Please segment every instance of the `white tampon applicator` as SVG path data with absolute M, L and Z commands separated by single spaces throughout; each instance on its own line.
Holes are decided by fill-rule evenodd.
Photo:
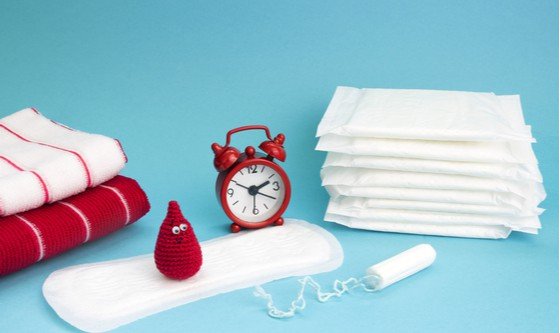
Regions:
M 314 289 L 318 300 L 323 303 L 334 297 L 339 297 L 353 289 L 360 288 L 367 292 L 374 292 L 379 291 L 393 284 L 430 266 L 434 261 L 436 257 L 436 251 L 430 244 L 420 244 L 370 267 L 366 271 L 367 275 L 361 278 L 352 277 L 345 280 L 335 280 L 333 284 L 333 292 L 323 292 L 320 285 L 310 276 L 306 276 L 299 280 L 301 287 L 296 299 L 291 302 L 291 306 L 286 310 L 280 310 L 274 304 L 272 296 L 265 291 L 261 286 L 257 286 L 254 295 L 267 300 L 268 315 L 275 318 L 286 318 L 293 317 L 296 313 L 305 309 L 306 303 L 304 296 L 305 289 L 307 285 Z
M 435 249 L 430 244 L 420 244 L 372 266 L 367 269 L 366 273 L 368 277 L 367 282 L 370 288 L 377 290 L 381 290 L 430 266 L 435 261 L 436 255 Z

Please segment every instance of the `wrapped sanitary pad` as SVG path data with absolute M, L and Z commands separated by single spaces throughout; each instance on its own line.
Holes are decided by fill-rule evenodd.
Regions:
M 537 164 L 536 158 L 529 143 L 523 142 L 494 142 L 442 141 L 414 140 L 386 139 L 355 137 L 351 137 L 328 134 L 320 138 L 316 150 L 335 152 L 357 155 L 409 158 L 443 161 L 452 161 L 498 163 Z
M 541 201 L 546 197 L 542 184 L 537 182 L 528 182 L 512 181 L 496 178 L 483 178 L 458 175 L 390 171 L 370 169 L 358 168 L 326 167 L 321 172 L 322 180 L 322 185 L 343 185 L 355 187 L 386 187 L 454 190 L 499 192 L 512 193 L 528 200 Z
M 505 226 L 517 231 L 526 227 L 534 229 L 540 229 L 541 225 L 537 216 L 519 217 L 491 215 L 469 214 L 465 214 L 442 212 L 419 211 L 391 209 L 375 209 L 377 208 L 362 209 L 348 208 L 336 202 L 331 201 L 327 209 L 327 215 L 326 220 L 329 220 L 329 214 L 333 214 L 362 219 L 391 222 L 408 222 L 412 223 L 417 222 L 423 223 L 440 224 L 481 225 L 496 225 Z
M 383 199 L 406 200 L 410 200 L 424 202 L 447 203 L 460 203 L 478 205 L 501 206 L 513 207 L 522 211 L 536 209 L 539 202 L 528 200 L 511 193 L 503 192 L 474 191 L 454 190 L 441 190 L 410 188 L 372 187 L 357 187 L 341 185 L 327 186 L 324 187 L 332 198 L 337 198 L 341 196 L 346 196 Z
M 510 140 L 530 142 L 534 141 L 529 127 L 521 124 L 522 118 L 519 114 L 521 110 L 518 96 L 504 96 L 499 98 L 492 93 L 485 93 L 450 91 L 395 89 L 360 89 L 348 87 L 338 87 L 328 108 L 318 127 L 317 136 L 328 134 L 335 134 L 356 137 L 368 137 L 426 140 L 465 141 L 501 141 Z
M 494 226 L 461 224 L 441 224 L 419 223 L 397 222 L 390 222 L 358 219 L 350 217 L 328 214 L 327 216 L 328 220 L 352 228 L 376 231 L 430 235 L 456 237 L 481 238 L 497 239 L 506 238 L 510 235 L 513 229 L 502 226 Z M 531 231 L 528 233 L 536 233 L 536 231 Z
M 487 163 L 435 160 L 412 158 L 405 158 L 378 156 L 354 155 L 339 153 L 328 153 L 323 167 L 339 166 L 337 167 L 358 167 L 385 170 L 434 173 L 443 174 L 451 174 L 478 177 L 487 178 L 496 178 L 520 181 L 531 181 L 542 182 L 542 176 L 536 164 L 500 163 Z
M 539 217 L 543 210 L 537 206 L 546 198 L 537 159 L 531 147 L 532 141 L 531 128 L 525 124 L 519 96 L 497 96 L 492 93 L 417 90 L 365 89 L 338 87 L 318 128 L 319 141 L 315 149 L 328 152 L 321 174 L 322 182 L 331 197 L 324 219 L 351 227 L 372 230 L 464 237 L 489 238 L 507 238 L 512 230 L 536 234 L 541 227 Z
M 457 203 L 435 202 L 415 200 L 401 200 L 381 199 L 357 197 L 348 197 L 341 196 L 331 199 L 331 204 L 335 204 L 340 207 L 353 210 L 366 211 L 370 209 L 380 209 L 403 210 L 417 211 L 440 212 L 467 214 L 493 215 L 518 217 L 533 216 L 540 215 L 544 210 L 537 207 L 522 209 L 506 205 L 484 205 Z

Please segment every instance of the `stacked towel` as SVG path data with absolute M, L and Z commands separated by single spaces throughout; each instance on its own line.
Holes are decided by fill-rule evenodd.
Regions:
M 34 109 L 24 109 L 0 120 L 0 217 L 0 239 L 0 276 L 23 268 L 37 261 L 51 257 L 83 243 L 106 235 L 136 221 L 148 212 L 149 204 L 145 194 L 134 180 L 118 175 L 127 160 L 119 141 L 102 136 L 81 132 L 47 119 Z
M 38 261 L 49 258 L 89 241 L 97 239 L 122 228 L 138 220 L 148 212 L 150 207 L 145 194 L 135 180 L 121 176 L 116 177 L 98 186 L 64 200 L 22 213 L 0 218 L 0 276 L 19 270 Z
M 319 142 L 316 149 L 329 152 L 321 173 L 323 184 L 331 196 L 325 220 L 361 229 L 465 237 L 507 238 L 512 230 L 537 234 L 541 226 L 538 216 L 544 211 L 537 206 L 546 197 L 537 160 L 531 147 L 532 139 L 530 127 L 525 124 L 519 96 L 497 96 L 491 93 L 414 90 L 366 89 L 338 87 L 318 129 Z
M 0 216 L 13 214 L 39 207 L 44 204 L 53 202 L 81 192 L 90 187 L 96 186 L 116 176 L 124 166 L 126 157 L 119 142 L 104 136 L 77 131 L 47 119 L 34 109 L 28 108 L 15 113 L 0 120 Z

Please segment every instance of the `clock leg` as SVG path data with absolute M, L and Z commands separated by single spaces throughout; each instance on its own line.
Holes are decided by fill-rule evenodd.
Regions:
M 236 233 L 240 231 L 241 231 L 241 227 L 238 225 L 234 223 L 233 222 L 230 226 L 230 230 L 232 233 Z
M 284 224 L 284 219 L 281 217 L 277 219 L 274 223 L 276 226 L 280 226 Z

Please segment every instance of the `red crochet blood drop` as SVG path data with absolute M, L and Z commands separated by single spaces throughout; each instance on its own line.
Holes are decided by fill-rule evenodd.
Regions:
M 157 267 L 160 272 L 169 278 L 179 280 L 183 280 L 193 276 L 198 272 L 202 264 L 202 254 L 200 245 L 189 222 L 183 215 L 177 202 L 171 200 L 169 203 L 167 215 L 161 226 L 156 243 L 154 255 L 155 262 Z

